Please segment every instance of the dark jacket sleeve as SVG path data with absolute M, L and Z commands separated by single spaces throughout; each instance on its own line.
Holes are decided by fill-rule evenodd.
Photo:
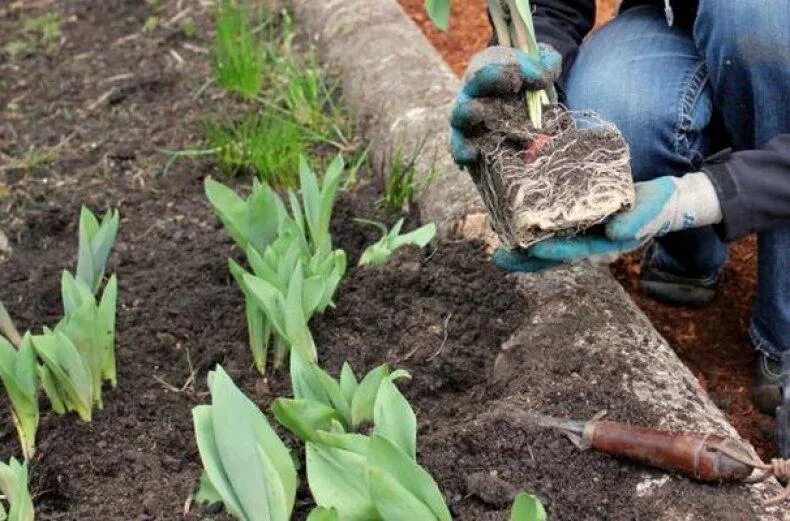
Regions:
M 560 53 L 563 59 L 563 73 L 566 73 L 572 63 L 576 51 L 582 40 L 593 27 L 595 19 L 595 0 L 532 0 L 533 11 L 533 22 L 538 42 L 549 44 Z
M 708 160 L 702 168 L 714 185 L 722 208 L 723 220 L 717 230 L 724 240 L 735 240 L 751 232 L 760 232 L 779 226 L 790 226 L 790 134 L 782 134 L 773 138 L 762 149 L 741 151 Z

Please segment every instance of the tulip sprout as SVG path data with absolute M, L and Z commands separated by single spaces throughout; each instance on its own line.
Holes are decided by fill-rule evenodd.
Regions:
M 358 222 L 375 226 L 381 230 L 382 234 L 382 238 L 377 242 L 367 247 L 363 252 L 358 264 L 361 266 L 370 263 L 370 264 L 381 265 L 387 262 L 396 249 L 409 244 L 415 245 L 421 248 L 424 247 L 432 240 L 436 233 L 436 227 L 434 223 L 430 223 L 412 231 L 404 234 L 399 234 L 405 220 L 402 218 L 388 231 L 385 225 L 381 223 L 364 219 L 354 219 Z
M 31 495 L 28 488 L 28 472 L 27 463 L 21 463 L 12 457 L 8 464 L 0 462 L 0 491 L 9 505 L 8 513 L 2 505 L 0 505 L 0 519 L 11 521 L 34 521 L 34 507 Z
M 329 166 L 321 182 L 303 157 L 299 172 L 301 197 L 292 191 L 288 192 L 288 209 L 282 198 L 268 185 L 254 180 L 250 197 L 245 200 L 220 183 L 207 178 L 205 185 L 206 195 L 229 234 L 245 253 L 252 274 L 234 261 L 228 261 L 231 273 L 244 294 L 250 346 L 255 366 L 261 373 L 265 373 L 268 349 L 273 338 L 274 366 L 279 367 L 292 347 L 299 349 L 303 357 L 316 360 L 315 348 L 307 324 L 313 313 L 325 311 L 332 303 L 332 298 L 346 270 L 346 256 L 342 249 L 333 249 L 329 225 L 344 166 L 339 155 Z

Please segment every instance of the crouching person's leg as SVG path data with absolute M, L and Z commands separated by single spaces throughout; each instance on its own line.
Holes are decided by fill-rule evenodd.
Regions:
M 648 6 L 628 10 L 592 35 L 581 47 L 566 81 L 567 105 L 574 110 L 592 109 L 620 129 L 629 145 L 634 181 L 645 181 L 662 176 L 679 176 L 698 170 L 709 149 L 712 104 L 705 63 L 697 51 L 690 29 L 671 28 L 667 24 L 662 10 Z M 702 304 L 713 298 L 721 269 L 727 257 L 727 248 L 709 226 L 672 233 L 657 240 L 646 254 L 642 274 L 642 287 L 656 298 L 677 303 Z
M 737 150 L 759 148 L 776 135 L 790 132 L 790 114 L 787 97 L 790 92 L 790 7 L 787 0 L 700 0 L 698 16 L 694 29 L 694 37 L 709 69 L 714 102 L 721 113 L 728 136 Z M 790 348 L 790 227 L 785 226 L 759 234 L 758 292 L 749 333 L 754 345 L 761 353 L 756 372 L 755 403 L 762 411 L 773 413 L 779 401 L 777 382 L 781 353 Z

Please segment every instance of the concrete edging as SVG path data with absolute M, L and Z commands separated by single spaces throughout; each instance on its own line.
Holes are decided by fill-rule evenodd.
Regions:
M 434 167 L 440 174 L 419 199 L 422 219 L 435 221 L 443 237 L 451 237 L 463 231 L 464 223 L 479 224 L 483 207 L 472 181 L 454 165 L 447 149 L 447 115 L 460 81 L 395 0 L 287 0 L 303 32 L 316 44 L 323 63 L 341 79 L 344 98 L 356 111 L 363 134 L 371 143 L 371 153 L 376 160 L 384 159 L 398 146 L 410 151 L 422 142 L 423 151 L 418 160 L 419 171 L 427 172 Z M 537 275 L 512 275 L 515 282 L 530 302 L 551 303 L 550 296 L 569 290 L 603 310 L 590 332 L 594 342 L 579 342 L 579 350 L 611 350 L 626 359 L 631 370 L 623 379 L 621 391 L 660 410 L 665 418 L 663 427 L 692 430 L 714 431 L 737 436 L 735 429 L 702 389 L 694 377 L 606 269 L 576 267 Z M 503 345 L 503 355 L 541 332 L 534 324 L 547 327 L 545 313 L 556 313 L 551 306 L 537 305 L 518 332 Z M 750 486 L 750 500 L 757 519 L 783 519 L 780 509 L 765 509 L 760 503 L 761 499 L 776 492 L 778 483 Z M 665 519 L 697 519 L 675 511 L 667 504 Z M 743 491 L 732 488 L 733 500 L 743 500 Z M 562 314 L 573 313 L 572 309 L 562 309 Z

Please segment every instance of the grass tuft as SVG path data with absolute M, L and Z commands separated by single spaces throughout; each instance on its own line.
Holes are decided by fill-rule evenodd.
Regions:
M 240 6 L 233 0 L 220 0 L 215 11 L 216 35 L 211 55 L 213 68 L 219 85 L 228 90 L 248 99 L 255 99 L 259 93 L 262 85 L 263 79 L 264 54 L 262 42 L 256 37 L 252 30 L 247 9 Z
M 238 121 L 230 124 L 223 124 L 213 121 L 206 124 L 206 139 L 208 148 L 215 150 L 217 161 L 224 172 L 231 175 L 252 171 L 262 180 L 274 185 L 291 187 L 296 186 L 300 155 L 305 152 L 305 143 L 303 131 L 294 123 L 265 110 L 262 114 L 245 117 Z

